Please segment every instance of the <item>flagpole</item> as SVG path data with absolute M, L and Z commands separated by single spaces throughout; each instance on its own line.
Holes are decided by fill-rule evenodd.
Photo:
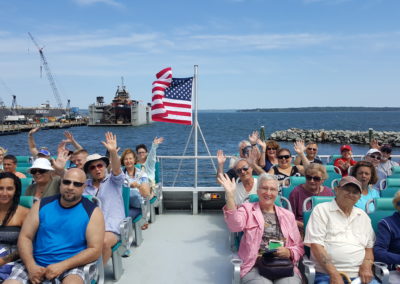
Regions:
M 193 124 L 194 132 L 194 154 L 196 158 L 195 159 L 195 181 L 193 195 L 193 214 L 198 214 L 198 207 L 197 209 L 198 201 L 198 194 L 197 190 L 198 184 L 198 158 L 197 160 L 198 152 L 198 101 L 197 90 L 198 84 L 197 86 L 198 76 L 198 65 L 194 65 L 194 87 L 193 91 L 194 99 L 194 126 Z

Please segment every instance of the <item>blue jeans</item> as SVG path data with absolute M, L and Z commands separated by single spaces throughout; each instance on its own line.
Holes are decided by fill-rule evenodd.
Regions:
M 327 274 L 322 273 L 318 272 L 316 272 L 316 275 L 314 284 L 330 284 L 330 276 Z M 367 284 L 380 284 L 380 282 L 374 278 Z M 354 277 L 356 278 L 351 278 L 352 281 L 358 277 Z M 345 280 L 345 284 L 347 283 Z

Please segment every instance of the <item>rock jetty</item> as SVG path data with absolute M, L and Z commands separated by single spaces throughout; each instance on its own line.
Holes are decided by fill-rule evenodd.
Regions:
M 270 139 L 278 141 L 294 141 L 298 140 L 311 141 L 315 141 L 319 143 L 326 143 L 349 144 L 369 144 L 371 138 L 377 139 L 380 142 L 390 144 L 394 146 L 400 147 L 400 132 L 393 132 L 385 131 L 381 132 L 370 129 L 369 131 L 360 131 L 338 130 L 325 130 L 323 129 L 315 130 L 291 128 L 292 129 L 277 131 L 270 135 Z

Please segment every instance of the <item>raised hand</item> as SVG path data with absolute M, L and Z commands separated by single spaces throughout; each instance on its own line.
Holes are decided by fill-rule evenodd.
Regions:
M 117 140 L 116 135 L 110 132 L 106 132 L 105 134 L 106 142 L 102 141 L 102 143 L 106 149 L 110 152 L 113 151 L 117 151 Z
M 379 150 L 380 148 L 378 140 L 374 138 L 374 139 L 371 140 L 370 144 L 370 148 L 377 149 Z
M 39 131 L 40 129 L 40 127 L 36 127 L 36 128 L 31 129 L 28 134 L 31 135 Z
M 254 131 L 250 134 L 252 135 L 249 135 L 249 140 L 252 145 L 256 144 L 258 139 L 259 139 L 259 135 L 258 131 Z
M 223 151 L 224 150 L 218 150 L 217 153 L 217 158 L 218 164 L 224 164 L 226 160 L 226 157 Z
M 258 149 L 256 148 L 252 148 L 249 153 L 248 157 L 246 159 L 250 166 L 254 167 L 254 164 L 255 166 L 259 158 L 259 154 L 260 154 Z
M 164 139 L 163 137 L 158 137 L 160 138 L 156 137 L 155 137 L 153 141 L 154 144 L 158 145 L 162 143 L 163 143 Z
M 234 178 L 231 180 L 230 180 L 228 175 L 226 174 L 219 174 L 217 181 L 223 186 L 227 195 L 234 196 L 234 194 L 236 191 L 236 183 Z
M 304 153 L 305 149 L 306 149 L 304 143 L 304 141 L 303 140 L 299 140 L 294 143 L 294 149 L 297 154 L 299 154 Z
M 260 139 L 259 140 L 258 138 L 257 143 L 265 153 L 266 150 L 266 142 Z
M 64 135 L 66 138 L 66 139 L 62 141 L 65 141 L 67 143 L 72 143 L 74 140 L 73 134 L 71 132 L 67 131 L 66 132 L 65 130 Z

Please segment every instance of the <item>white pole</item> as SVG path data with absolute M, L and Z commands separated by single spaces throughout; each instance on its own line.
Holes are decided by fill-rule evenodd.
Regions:
M 194 132 L 194 154 L 197 158 L 198 154 L 198 102 L 197 89 L 198 69 L 198 65 L 194 65 L 194 82 L 193 86 L 194 86 L 193 92 L 194 100 L 194 126 L 193 124 Z M 192 210 L 193 214 L 198 214 L 198 194 L 197 190 L 198 184 L 198 160 L 199 159 L 195 158 L 195 181 L 193 195 L 193 206 Z

